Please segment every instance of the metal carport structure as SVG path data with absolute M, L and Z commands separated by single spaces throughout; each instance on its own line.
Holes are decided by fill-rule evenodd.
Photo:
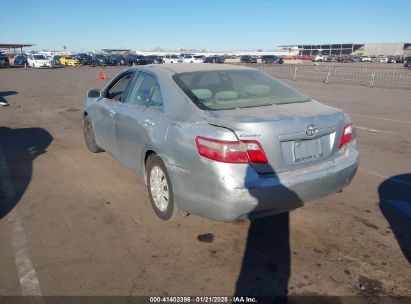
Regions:
M 13 50 L 13 54 L 16 54 L 16 49 L 20 49 L 20 52 L 23 52 L 23 48 L 26 47 L 30 47 L 35 45 L 33 44 L 8 44 L 0 43 L 0 50 L 7 50 L 8 48 L 8 53 L 11 53 L 12 48 Z

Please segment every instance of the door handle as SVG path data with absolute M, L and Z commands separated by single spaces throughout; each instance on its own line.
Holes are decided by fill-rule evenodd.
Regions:
M 154 122 L 148 119 L 146 119 L 143 121 L 144 125 L 149 126 L 154 126 Z
M 109 110 L 110 116 L 112 116 L 116 115 L 116 112 L 112 109 Z

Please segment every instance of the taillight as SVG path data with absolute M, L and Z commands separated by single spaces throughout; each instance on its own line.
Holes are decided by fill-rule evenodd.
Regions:
M 263 149 L 258 141 L 254 140 L 232 141 L 225 141 L 208 138 L 200 136 L 197 136 L 195 140 L 200 155 L 202 156 L 216 161 L 230 163 L 247 163 L 251 162 L 258 163 L 267 163 L 268 161 Z
M 351 123 L 348 124 L 344 126 L 340 141 L 338 147 L 339 149 L 343 147 L 344 145 L 348 143 L 354 138 L 354 134 L 355 130 L 354 129 L 354 125 Z
M 265 153 L 262 147 L 258 141 L 254 140 L 241 140 L 240 142 L 243 144 L 247 152 L 248 156 L 250 162 L 257 163 L 267 163 L 268 161 L 266 157 Z

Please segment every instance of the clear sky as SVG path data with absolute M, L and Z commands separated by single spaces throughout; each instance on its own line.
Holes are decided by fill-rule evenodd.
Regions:
M 70 50 L 76 51 L 106 48 L 127 48 L 145 50 L 161 47 L 165 49 L 188 48 L 228 51 L 232 50 L 275 49 L 278 45 L 289 44 L 310 44 L 350 42 L 411 42 L 410 0 L 386 0 L 364 1 L 343 0 L 291 1 L 259 0 L 247 1 L 243 0 L 207 1 L 188 0 L 114 1 L 90 1 L 86 0 L 52 1 L 47 0 L 18 2 L 1 0 L 2 13 L 0 20 L 0 43 L 35 43 L 36 49 L 61 50 L 65 46 Z

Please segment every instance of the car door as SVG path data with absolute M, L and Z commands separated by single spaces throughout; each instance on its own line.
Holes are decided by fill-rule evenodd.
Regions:
M 109 86 L 102 93 L 102 98 L 99 99 L 93 112 L 93 126 L 97 143 L 100 146 L 107 151 L 118 157 L 118 148 L 115 129 L 115 118 L 116 114 L 115 105 L 121 101 L 132 76 L 132 72 L 128 71 L 121 74 L 113 80 Z
M 156 110 L 162 107 L 162 101 L 159 92 L 157 79 L 153 74 L 146 72 L 139 71 L 133 78 L 127 94 L 122 102 L 117 105 L 116 110 L 116 128 L 119 151 L 120 158 L 127 166 L 133 169 L 136 173 L 141 174 L 142 165 L 141 161 L 143 148 L 148 144 L 150 144 L 152 139 L 151 137 L 153 130 L 158 122 L 158 118 L 152 115 L 153 109 Z M 150 106 L 150 110 L 146 107 L 151 105 L 156 108 Z

